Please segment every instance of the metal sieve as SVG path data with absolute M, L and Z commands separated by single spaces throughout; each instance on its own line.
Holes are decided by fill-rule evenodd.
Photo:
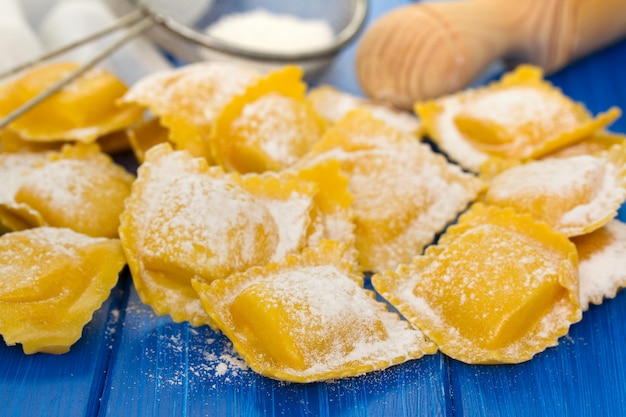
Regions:
M 368 0 L 315 0 L 268 0 L 264 1 L 244 0 L 105 0 L 111 9 L 121 17 L 111 26 L 1 74 L 0 78 L 16 73 L 31 66 L 62 54 L 79 46 L 124 28 L 126 33 L 90 60 L 42 93 L 0 120 L 0 130 L 104 59 L 128 41 L 145 32 L 148 37 L 172 56 L 187 62 L 210 60 L 226 60 L 255 66 L 262 70 L 268 70 L 287 64 L 294 64 L 302 67 L 306 79 L 312 79 L 327 66 L 341 49 L 355 37 L 364 24 L 368 9 Z M 279 52 L 262 52 L 244 48 L 204 33 L 205 28 L 226 14 L 253 10 L 261 7 L 273 13 L 290 14 L 305 18 L 324 19 L 335 31 L 334 41 L 327 46 L 295 53 Z

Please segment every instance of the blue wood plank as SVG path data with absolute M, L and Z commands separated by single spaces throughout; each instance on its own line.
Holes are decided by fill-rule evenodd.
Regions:
M 622 291 L 615 299 L 605 301 L 601 306 L 593 306 L 585 313 L 581 322 L 574 325 L 567 336 L 561 339 L 559 346 L 549 349 L 524 364 L 505 366 L 473 366 L 450 360 L 451 390 L 453 401 L 453 416 L 615 416 L 626 414 L 626 323 L 623 319 L 626 313 L 626 292 Z M 575 63 L 563 70 L 548 77 L 551 82 L 562 89 L 565 94 L 583 103 L 594 115 L 614 105 L 626 110 L 626 74 L 623 70 L 626 66 L 626 40 L 607 48 Z M 611 131 L 626 133 L 626 125 L 622 117 L 610 127 Z M 622 205 L 618 217 L 626 222 L 626 205 Z
M 626 410 L 626 292 L 600 306 L 593 306 L 557 347 L 548 350 L 527 363 L 510 366 L 470 366 L 447 358 L 439 354 L 364 376 L 326 383 L 290 384 L 258 376 L 244 365 L 226 338 L 206 327 L 198 328 L 157 317 L 141 302 L 127 277 L 86 328 L 83 337 L 66 356 L 41 355 L 24 356 L 19 347 L 0 346 L 0 415 L 5 416 L 203 416 L 422 416 L 563 416 L 620 415 Z M 626 44 L 626 40 L 578 62 L 548 78 L 568 95 L 582 102 L 595 114 L 614 104 L 626 110 Z M 362 93 L 354 75 L 355 43 L 342 53 L 319 82 L 332 84 L 354 94 Z M 392 8 L 408 2 L 394 1 L 373 1 L 368 23 Z M 613 131 L 626 132 L 626 119 L 622 117 L 610 127 Z M 622 206 L 619 217 L 626 222 L 626 206 Z
M 408 415 L 415 416 L 443 416 L 447 414 L 446 370 L 443 356 L 435 355 L 368 375 L 324 383 L 298 384 L 281 382 L 261 376 L 251 371 L 234 351 L 230 342 L 221 334 L 205 326 L 194 328 L 185 323 L 174 323 L 167 318 L 155 316 L 149 307 L 140 301 L 132 287 L 121 326 L 119 343 L 114 346 L 113 360 L 102 401 L 101 415 L 112 416 L 126 415 L 237 416 L 283 415 L 290 416 L 335 416 L 339 415 L 362 416 Z
M 626 40 L 607 47 L 572 64 L 560 71 L 547 77 L 553 84 L 562 89 L 565 94 L 577 101 L 581 102 L 594 114 L 607 110 L 612 106 L 616 106 L 626 112 L 626 71 Z M 623 115 L 610 126 L 609 130 L 616 132 L 626 133 L 626 116 Z
M 530 361 L 522 364 L 502 366 L 473 366 L 451 361 L 453 407 L 455 416 L 611 416 L 623 415 L 626 406 L 626 367 L 623 362 L 626 357 L 626 345 L 624 341 L 626 326 L 623 318 L 626 313 L 626 293 L 622 292 L 615 299 L 606 301 L 601 306 L 593 306 L 585 314 L 582 321 L 572 327 L 569 334 L 561 340 L 559 345 L 538 355 Z
M 56 416 L 79 417 L 96 415 L 103 384 L 119 314 L 119 306 L 123 292 L 122 283 L 112 291 L 112 295 L 94 315 L 92 321 L 85 326 L 82 337 L 71 349 L 69 353 L 62 355 L 52 355 L 44 354 L 24 355 L 20 346 L 7 347 L 4 343 L 0 343 L 0 413 L 3 417 L 16 416 L 32 417 L 43 416 Z

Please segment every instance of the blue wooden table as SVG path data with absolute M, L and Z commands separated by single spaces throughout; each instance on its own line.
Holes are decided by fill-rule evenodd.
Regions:
M 598 306 L 593 306 L 559 343 L 524 364 L 506 366 L 470 366 L 437 354 L 368 375 L 328 383 L 289 384 L 258 376 L 246 367 L 223 336 L 205 327 L 196 328 L 157 317 L 138 298 L 128 273 L 124 272 L 109 299 L 86 328 L 82 338 L 65 356 L 24 355 L 19 347 L 7 347 L 0 342 L 0 416 L 262 416 L 524 416 L 626 416 L 626 291 Z M 548 78 L 574 99 L 584 102 L 594 114 L 615 105 L 626 110 L 626 45 L 624 41 L 599 52 Z M 355 45 L 351 45 L 337 60 L 322 80 L 351 93 L 360 93 L 353 69 Z M 391 7 L 405 2 L 373 0 L 369 22 Z M 611 126 L 613 131 L 626 133 L 626 117 Z M 619 213 L 620 220 L 626 221 L 626 205 Z

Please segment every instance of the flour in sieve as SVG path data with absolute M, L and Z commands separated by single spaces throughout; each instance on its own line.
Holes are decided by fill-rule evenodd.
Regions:
M 243 48 L 260 52 L 287 53 L 299 53 L 329 46 L 334 40 L 334 31 L 327 21 L 319 19 L 306 19 L 287 14 L 277 14 L 264 9 L 256 9 L 250 11 L 225 15 L 216 22 L 207 27 L 205 31 L 208 35 L 227 42 L 232 45 Z

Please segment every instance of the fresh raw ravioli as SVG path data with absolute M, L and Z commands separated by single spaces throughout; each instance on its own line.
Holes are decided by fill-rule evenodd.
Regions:
M 111 290 L 117 283 L 119 274 L 126 262 L 118 239 L 94 238 L 63 228 L 40 227 L 23 231 L 8 233 L 0 237 L 0 333 L 7 345 L 21 344 L 25 354 L 40 352 L 58 354 L 65 353 L 81 337 L 83 328 L 92 318 L 93 314 L 109 296 Z
M 225 106 L 215 122 L 211 138 L 211 144 L 214 160 L 228 170 L 242 173 L 255 172 L 260 173 L 268 170 L 279 171 L 292 165 L 320 139 L 326 127 L 326 123 L 305 98 L 306 84 L 301 80 L 302 69 L 292 66 L 288 66 L 270 73 L 246 89 L 245 93 L 238 96 Z
M 133 85 L 121 100 L 125 103 L 134 103 L 148 109 L 159 120 L 161 125 L 169 130 L 169 139 L 177 149 L 186 149 L 194 156 L 212 159 L 209 142 L 213 124 L 224 106 L 230 102 L 235 96 L 244 92 L 247 86 L 254 82 L 259 76 L 257 72 L 249 68 L 222 62 L 204 62 L 187 65 L 183 67 L 159 72 L 146 76 Z
M 109 156 L 100 152 L 98 145 L 77 143 L 76 145 L 65 145 L 59 153 L 51 153 L 46 161 L 23 175 L 14 193 L 12 201 L 0 202 L 0 216 L 12 230 L 18 230 L 45 225 L 56 227 L 65 227 L 95 237 L 106 237 L 113 238 L 118 236 L 119 217 L 124 207 L 124 201 L 129 194 L 134 177 L 122 167 L 114 163 Z
M 139 107 L 131 105 L 119 106 L 116 101 L 127 92 L 127 86 L 112 74 L 104 70 L 97 69 L 89 71 L 10 124 L 7 129 L 11 130 L 25 140 L 40 142 L 59 141 L 77 141 L 90 144 L 103 135 L 124 129 L 140 120 L 143 112 Z M 80 64 L 71 62 L 60 62 L 39 66 L 0 89 L 0 116 L 5 116 L 45 90 L 77 68 Z
M 582 104 L 575 102 L 544 80 L 540 69 L 522 64 L 514 71 L 503 76 L 501 80 L 486 86 L 426 102 L 416 103 L 415 111 L 423 122 L 427 133 L 453 159 L 466 168 L 476 172 L 489 157 L 494 156 L 506 159 L 523 160 L 537 158 L 566 146 L 582 140 L 612 123 L 621 113 L 618 108 L 613 108 L 593 118 Z
M 437 245 L 429 247 L 424 255 L 416 257 L 411 264 L 372 277 L 374 288 L 439 347 L 444 354 L 467 363 L 518 363 L 529 359 L 549 346 L 556 345 L 559 338 L 567 333 L 570 325 L 581 319 L 578 280 L 577 248 L 563 235 L 553 231 L 544 223 L 539 223 L 527 215 L 521 215 L 509 208 L 490 207 L 477 203 L 442 235 Z
M 590 304 L 601 304 L 604 299 L 615 297 L 619 289 L 626 287 L 626 224 L 618 220 L 614 219 L 603 227 L 591 233 L 573 238 L 572 240 L 577 247 L 579 259 L 580 289 L 580 300 L 583 311 L 587 310 Z
M 485 203 L 513 207 L 521 212 L 527 212 L 537 219 L 547 222 L 552 228 L 569 236 L 581 235 L 600 228 L 616 216 L 617 211 L 626 198 L 626 143 L 615 145 L 608 150 L 597 155 L 585 155 L 557 158 L 549 158 L 537 161 L 533 161 L 507 169 L 492 179 L 485 196 Z
M 170 314 L 175 321 L 189 321 L 194 325 L 213 324 L 202 308 L 197 295 L 191 286 L 192 278 L 208 282 L 254 266 L 281 260 L 286 254 L 300 251 L 310 241 L 314 215 L 326 215 L 322 207 L 316 208 L 321 200 L 332 205 L 333 200 L 318 195 L 318 182 L 290 173 L 276 173 L 241 175 L 227 174 L 219 167 L 209 167 L 205 159 L 192 157 L 187 151 L 173 151 L 168 143 L 153 146 L 146 154 L 146 160 L 140 167 L 124 212 L 121 217 L 120 236 L 139 296 L 159 314 Z M 334 172 L 329 170 L 328 177 L 341 180 L 340 172 L 336 168 Z M 335 199 L 345 198 L 345 188 Z
M 380 120 L 374 118 L 368 111 L 359 109 L 350 112 L 333 126 L 303 159 L 296 164 L 294 168 L 311 167 L 323 161 L 338 160 L 349 179 L 348 190 L 352 194 L 355 228 L 355 244 L 359 254 L 359 261 L 363 270 L 379 271 L 395 268 L 398 264 L 407 262 L 433 240 L 436 234 L 452 221 L 483 188 L 483 182 L 472 175 L 462 172 L 460 168 L 448 163 L 443 156 L 434 153 L 428 146 L 421 143 L 412 136 L 395 129 Z
M 288 255 L 283 262 L 254 268 L 208 284 L 194 279 L 193 285 L 200 295 L 203 305 L 239 353 L 256 372 L 275 379 L 297 382 L 310 382 L 357 375 L 391 366 L 435 352 L 436 348 L 417 330 L 413 329 L 395 313 L 389 312 L 385 304 L 376 301 L 373 292 L 362 289 L 362 278 L 352 273 L 353 263 L 346 259 L 345 246 L 331 241 L 322 241 L 319 246 L 305 249 L 300 255 Z
M 352 95 L 329 85 L 321 85 L 311 89 L 307 94 L 307 100 L 311 102 L 315 111 L 316 111 L 330 123 L 335 123 L 341 119 L 350 111 L 359 108 L 369 110 L 375 118 L 382 120 L 391 126 L 406 133 L 419 137 L 422 132 L 422 124 L 414 115 Z

